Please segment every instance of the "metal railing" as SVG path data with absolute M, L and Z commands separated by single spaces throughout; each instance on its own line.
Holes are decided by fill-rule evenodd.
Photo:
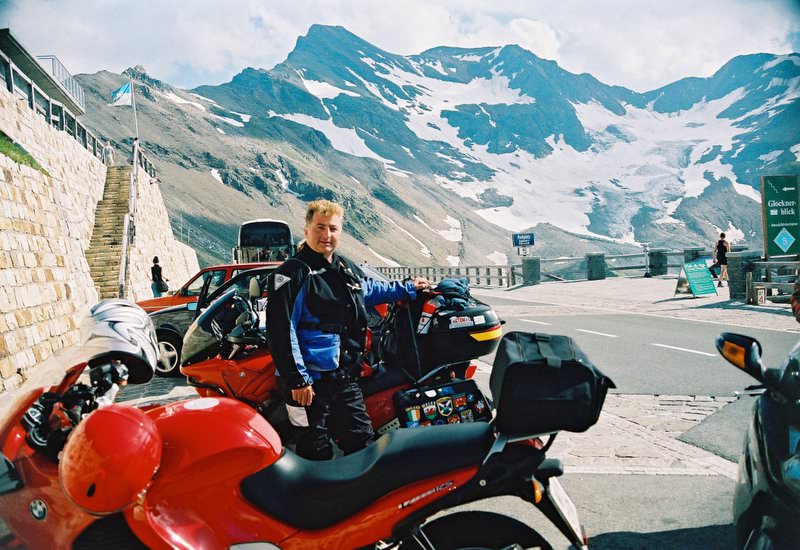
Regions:
M 119 286 L 119 298 L 125 298 L 127 274 L 129 263 L 129 255 L 128 250 L 135 236 L 137 203 L 138 169 L 139 166 L 146 170 L 149 175 L 154 176 L 155 172 L 153 165 L 146 159 L 142 153 L 137 138 L 133 144 L 133 156 L 131 164 L 130 189 L 128 212 L 125 216 L 124 221 L 118 282 Z
M 747 301 L 756 304 L 759 300 L 759 290 L 763 291 L 762 297 L 766 300 L 777 302 L 788 302 L 794 287 L 794 283 L 800 271 L 800 261 L 790 260 L 752 261 L 752 274 L 748 273 L 746 278 L 747 290 Z M 777 296 L 772 295 L 772 289 L 778 292 Z
M 471 285 L 489 287 L 507 287 L 513 285 L 511 266 L 464 266 L 460 267 L 452 266 L 447 267 L 435 266 L 407 267 L 403 266 L 395 267 L 376 267 L 375 269 L 391 280 L 401 280 L 421 276 L 425 277 L 434 284 L 446 278 L 466 278 Z
M 84 91 L 82 87 L 55 55 L 36 56 L 43 66 L 48 69 L 50 73 L 65 89 L 82 109 L 85 110 L 85 102 Z
M 607 275 L 614 277 L 636 277 L 651 274 L 650 253 L 666 256 L 666 265 L 660 265 L 669 274 L 677 274 L 688 255 L 695 257 L 711 257 L 712 250 L 691 249 L 691 254 L 686 251 L 655 249 L 647 252 L 614 255 L 592 254 L 576 257 L 542 258 L 538 260 L 540 267 L 539 280 L 565 281 L 570 280 L 580 280 L 590 278 L 589 256 L 602 256 L 598 261 L 602 262 L 602 271 Z M 424 276 L 434 283 L 438 282 L 445 278 L 466 278 L 470 285 L 486 287 L 511 287 L 523 283 L 523 267 L 519 264 L 506 266 L 417 266 L 376 267 L 377 270 L 391 280 L 400 280 L 417 276 Z
M 83 125 L 60 103 L 51 98 L 29 78 L 16 67 L 7 56 L 0 52 L 0 71 L 4 76 L 0 81 L 9 92 L 26 102 L 29 108 L 44 119 L 47 124 L 70 135 L 97 158 L 102 161 L 102 144 L 91 131 Z M 84 102 L 84 95 L 81 87 L 80 100 Z

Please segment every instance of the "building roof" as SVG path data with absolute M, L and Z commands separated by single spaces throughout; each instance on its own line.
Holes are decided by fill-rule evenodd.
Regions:
M 60 103 L 76 117 L 85 114 L 82 89 L 66 70 L 61 82 L 44 68 L 40 62 L 28 51 L 10 31 L 10 28 L 0 29 L 0 49 L 24 75 L 32 81 L 48 96 L 53 100 Z M 63 69 L 60 63 L 54 56 L 47 56 L 50 61 L 54 60 Z M 74 96 L 68 88 L 69 84 L 76 92 Z

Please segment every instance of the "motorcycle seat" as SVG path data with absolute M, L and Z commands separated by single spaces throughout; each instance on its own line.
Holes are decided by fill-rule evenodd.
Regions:
M 485 457 L 494 440 L 491 426 L 483 422 L 475 422 L 395 430 L 381 437 L 373 444 L 359 452 L 329 461 L 313 461 L 302 458 L 288 450 L 273 464 L 245 478 L 241 485 L 242 494 L 250 502 L 278 521 L 303 529 L 323 529 L 341 522 L 391 492 L 414 482 L 469 466 L 478 466 Z

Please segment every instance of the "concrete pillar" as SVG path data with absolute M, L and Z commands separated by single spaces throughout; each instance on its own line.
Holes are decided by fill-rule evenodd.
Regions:
M 606 278 L 606 265 L 604 253 L 589 253 L 586 255 L 587 271 L 587 280 L 600 280 Z
M 527 286 L 540 284 L 541 280 L 541 261 L 539 257 L 526 257 L 522 259 L 523 285 Z
M 668 257 L 667 255 L 668 249 L 664 248 L 655 248 L 649 250 L 648 253 L 649 271 L 648 272 L 650 276 L 666 275 L 668 270 Z
M 762 251 L 743 251 L 741 252 L 731 252 L 727 254 L 728 264 L 730 298 L 736 300 L 746 300 L 747 296 L 746 273 L 751 272 L 753 268 L 752 263 L 762 259 Z
M 684 263 L 688 263 L 695 260 L 699 258 L 706 257 L 707 255 L 705 252 L 706 249 L 703 247 L 691 247 L 689 248 L 684 248 Z

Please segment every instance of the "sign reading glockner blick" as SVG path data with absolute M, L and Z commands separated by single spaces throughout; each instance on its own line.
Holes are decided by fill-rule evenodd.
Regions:
M 800 192 L 798 188 L 798 175 L 790 176 L 762 176 L 761 181 L 761 192 L 764 227 L 765 251 L 767 259 L 775 257 L 796 255 L 800 253 Z

